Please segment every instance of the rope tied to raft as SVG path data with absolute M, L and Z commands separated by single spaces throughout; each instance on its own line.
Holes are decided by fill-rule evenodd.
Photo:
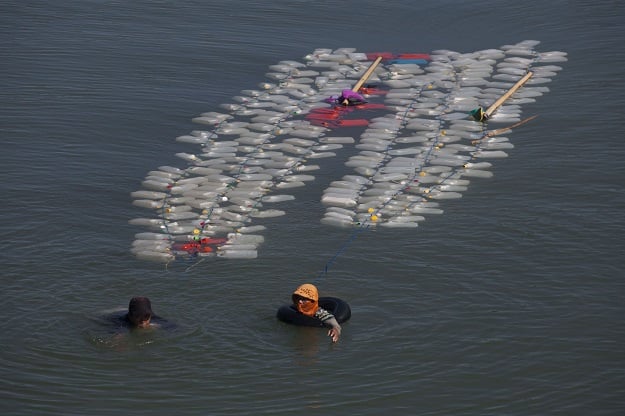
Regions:
M 358 227 L 354 230 L 349 238 L 337 251 L 332 257 L 325 265 L 323 271 L 321 271 L 317 277 L 317 280 L 323 276 L 327 276 L 330 267 L 336 260 L 347 248 L 355 239 L 360 233 L 368 229 L 369 225 L 364 223 Z

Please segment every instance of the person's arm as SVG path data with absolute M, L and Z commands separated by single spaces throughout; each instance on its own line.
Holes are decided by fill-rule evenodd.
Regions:
M 341 334 L 341 327 L 336 319 L 333 314 L 325 310 L 326 309 L 319 308 L 316 314 L 316 316 L 326 325 L 332 326 L 327 335 L 331 337 L 333 342 L 337 342 Z
M 330 318 L 323 322 L 333 327 L 328 331 L 328 336 L 330 336 L 331 337 L 333 342 L 335 343 L 338 341 L 341 334 L 341 327 L 340 325 L 334 316 Z

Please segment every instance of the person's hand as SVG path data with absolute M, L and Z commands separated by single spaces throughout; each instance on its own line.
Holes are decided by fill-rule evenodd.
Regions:
M 334 327 L 328 331 L 328 336 L 331 337 L 333 342 L 336 343 L 339 339 L 341 332 L 341 331 L 340 327 Z

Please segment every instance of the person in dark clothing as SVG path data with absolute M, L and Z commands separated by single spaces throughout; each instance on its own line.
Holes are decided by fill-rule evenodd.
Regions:
M 150 329 L 163 328 L 170 329 L 176 327 L 165 319 L 154 314 L 152 308 L 150 298 L 139 296 L 131 299 L 126 313 L 123 311 L 109 315 L 108 320 L 115 324 L 118 329 L 134 330 L 137 329 Z
M 145 297 L 133 297 L 130 301 L 128 309 L 128 312 L 125 317 L 131 327 L 140 328 L 148 328 L 152 326 L 151 321 L 154 315 L 151 306 L 151 302 L 149 298 Z

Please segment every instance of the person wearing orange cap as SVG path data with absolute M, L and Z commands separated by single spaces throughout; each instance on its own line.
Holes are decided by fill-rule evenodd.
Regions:
M 293 303 L 299 313 L 311 317 L 318 319 L 324 324 L 332 327 L 328 332 L 328 336 L 332 339 L 333 342 L 337 342 L 341 334 L 341 327 L 334 315 L 330 312 L 320 307 L 318 303 L 319 299 L 317 288 L 311 284 L 304 284 L 300 286 L 293 292 L 292 297 Z

